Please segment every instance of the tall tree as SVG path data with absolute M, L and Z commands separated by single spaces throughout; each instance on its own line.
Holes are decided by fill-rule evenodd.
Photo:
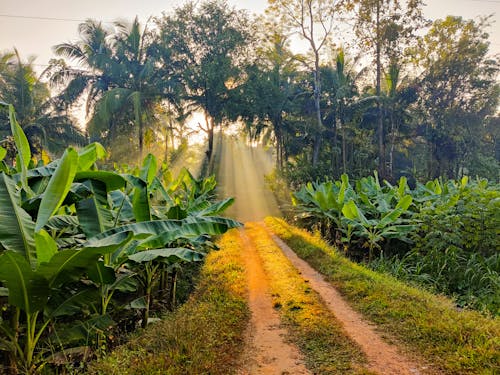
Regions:
M 139 156 L 142 157 L 144 142 L 144 126 L 151 120 L 156 104 L 173 94 L 169 87 L 172 83 L 167 64 L 160 64 L 156 54 L 158 48 L 155 43 L 155 34 L 142 27 L 137 18 L 130 24 L 115 22 L 113 31 L 105 28 L 99 23 L 89 20 L 80 25 L 81 40 L 76 43 L 61 44 L 55 47 L 56 53 L 81 63 L 84 69 L 56 69 L 52 76 L 53 83 L 65 82 L 67 86 L 60 96 L 61 100 L 66 100 L 73 104 L 83 95 L 87 94 L 87 109 L 91 116 L 88 126 L 89 133 L 100 138 L 112 138 L 123 131 L 128 132 L 135 127 L 138 137 Z
M 277 167 L 283 170 L 285 158 L 284 129 L 286 118 L 291 110 L 294 97 L 301 94 L 295 82 L 297 75 L 297 62 L 289 48 L 289 40 L 276 25 L 271 25 L 271 33 L 262 37 L 261 46 L 257 51 L 257 62 L 246 68 L 246 82 L 241 86 L 240 99 L 233 103 L 239 107 L 239 112 L 243 108 L 242 118 L 250 123 L 256 135 L 260 135 L 263 129 L 270 128 L 274 136 L 277 159 Z
M 86 141 L 82 133 L 77 127 L 74 120 L 61 108 L 57 107 L 51 97 L 47 84 L 41 81 L 33 66 L 33 57 L 24 63 L 18 51 L 14 49 L 13 53 L 5 53 L 0 55 L 0 101 L 13 105 L 16 110 L 17 119 L 27 135 L 34 153 L 40 152 L 42 148 L 55 152 L 60 151 L 70 144 L 82 144 Z M 10 134 L 10 123 L 6 106 L 0 106 L 0 136 Z
M 230 95 L 240 83 L 240 76 L 250 40 L 249 21 L 246 13 L 231 8 L 225 1 L 214 0 L 200 3 L 190 2 L 179 8 L 171 15 L 166 15 L 158 21 L 162 42 L 166 49 L 167 54 L 172 53 L 172 62 L 176 69 L 180 80 L 184 88 L 183 98 L 192 109 L 204 111 L 206 123 L 203 129 L 208 134 L 208 156 L 212 156 L 214 135 L 214 129 L 221 124 L 227 117 L 227 106 Z
M 360 41 L 360 49 L 369 51 L 373 55 L 375 66 L 375 94 L 380 99 L 376 102 L 377 108 L 377 123 L 378 167 L 380 176 L 387 177 L 386 160 L 385 137 L 381 91 L 383 76 L 384 66 L 388 68 L 389 64 L 401 64 L 401 58 L 405 49 L 414 38 L 415 33 L 424 23 L 422 12 L 423 0 L 352 0 L 351 4 L 355 5 L 354 9 L 356 14 L 355 32 Z
M 500 86 L 496 78 L 499 71 L 499 60 L 488 56 L 488 35 L 484 30 L 487 25 L 486 18 L 478 22 L 450 16 L 443 20 L 436 20 L 429 31 L 421 40 L 416 55 L 419 65 L 423 70 L 420 82 L 420 106 L 424 117 L 422 126 L 426 128 L 424 133 L 429 145 L 428 160 L 428 178 L 444 175 L 448 177 L 458 177 L 471 160 L 480 152 L 480 142 L 490 118 L 496 114 L 499 101 Z
M 321 79 L 320 75 L 321 53 L 329 40 L 333 31 L 337 1 L 325 0 L 269 0 L 270 6 L 269 11 L 278 14 L 282 19 L 285 24 L 293 28 L 297 34 L 301 36 L 308 43 L 311 57 L 302 60 L 312 72 L 314 85 L 313 92 L 316 121 L 312 160 L 312 166 L 314 167 L 318 164 L 323 129 L 323 125 L 321 109 Z

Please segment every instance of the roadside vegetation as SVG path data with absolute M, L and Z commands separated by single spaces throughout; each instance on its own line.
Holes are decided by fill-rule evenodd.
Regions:
M 357 345 L 346 334 L 342 327 L 321 300 L 319 296 L 306 282 L 283 254 L 271 238 L 264 227 L 255 223 L 246 223 L 246 232 L 256 248 L 262 260 L 265 271 L 268 276 L 274 305 L 290 332 L 290 338 L 301 350 L 305 358 L 306 365 L 313 373 L 324 374 L 367 374 L 366 370 L 361 369 L 367 360 Z
M 175 312 L 166 314 L 160 322 L 155 323 L 109 355 L 90 365 L 89 374 L 194 374 L 231 374 L 235 373 L 244 342 L 244 335 L 249 319 L 249 313 L 247 303 L 246 275 L 241 253 L 239 234 L 235 231 L 230 231 L 217 242 L 221 249 L 208 255 L 201 271 L 195 291 L 188 301 Z
M 0 302 L 2 306 L 0 348 L 1 370 L 5 373 L 34 373 L 80 366 L 99 351 L 105 351 L 121 339 L 122 335 L 140 326 L 144 328 L 164 311 L 176 307 L 177 286 L 183 267 L 203 260 L 207 252 L 215 247 L 211 238 L 241 224 L 218 215 L 232 203 L 232 198 L 215 202 L 213 194 L 216 184 L 214 176 L 197 180 L 185 169 L 174 179 L 165 169 L 159 173 L 155 157 L 148 154 L 140 168 L 128 168 L 122 172 L 99 170 L 96 164 L 107 154 L 100 144 L 93 143 L 78 151 L 68 147 L 61 158 L 53 161 L 33 160 L 27 138 L 16 120 L 13 107 L 9 106 L 11 129 L 17 151 L 14 166 L 5 162 L 6 151 L 0 153 L 0 279 L 2 283 Z
M 441 374 L 496 374 L 499 369 L 498 361 L 500 326 L 499 318 L 490 318 L 474 311 L 457 309 L 453 302 L 446 298 L 406 285 L 390 276 L 378 273 L 350 261 L 318 237 L 288 224 L 281 219 L 267 218 L 265 221 L 269 228 L 287 243 L 302 258 L 327 278 L 359 312 L 406 346 L 408 352 L 415 352 L 438 368 Z
M 347 175 L 342 175 L 340 180 L 321 183 L 309 183 L 293 195 L 297 220 L 307 228 L 319 230 L 323 237 L 353 259 L 367 262 L 368 266 L 380 271 L 389 273 L 401 279 L 426 286 L 433 291 L 446 294 L 454 298 L 459 307 L 471 307 L 497 316 L 500 311 L 500 259 L 498 233 L 500 226 L 500 190 L 498 184 L 492 184 L 483 179 L 470 180 L 465 176 L 459 181 L 450 180 L 446 181 L 436 179 L 410 189 L 404 176 L 394 186 L 386 181 L 381 183 L 376 172 L 373 176 L 362 178 L 352 185 Z

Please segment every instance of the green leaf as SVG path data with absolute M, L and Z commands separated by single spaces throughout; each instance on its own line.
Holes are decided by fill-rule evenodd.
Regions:
M 396 209 L 401 209 L 403 212 L 407 210 L 411 204 L 412 203 L 412 199 L 411 195 L 408 194 L 401 198 L 397 205 L 396 204 Z
M 115 290 L 117 290 L 121 292 L 128 293 L 134 292 L 137 290 L 138 284 L 137 286 L 137 281 L 135 278 L 136 274 L 134 273 L 128 273 L 126 274 L 119 274 L 115 282 L 111 285 L 110 289 Z
M 78 160 L 78 172 L 85 171 L 89 170 L 94 164 L 98 160 L 104 159 L 107 155 L 106 151 L 102 145 L 96 142 L 88 145 L 78 152 L 79 157 Z
M 158 258 L 162 258 L 166 259 L 170 261 L 182 261 L 191 262 L 200 261 L 204 258 L 203 254 L 186 248 L 165 248 L 161 249 L 157 249 L 140 251 L 134 254 L 129 256 L 129 259 L 137 263 L 141 263 L 148 262 L 152 261 Z
M 113 218 L 108 203 L 105 183 L 95 180 L 88 180 L 83 183 L 92 193 L 89 198 L 78 201 L 76 205 L 77 214 L 79 222 L 86 236 L 90 237 L 111 228 L 113 225 Z
M 5 148 L 1 147 L 0 148 L 0 161 L 1 161 L 5 158 L 7 154 L 7 150 Z
M 147 183 L 142 179 L 132 175 L 124 175 L 128 182 L 134 186 L 133 194 L 131 198 L 133 213 L 135 218 L 137 222 L 143 221 L 147 221 L 151 220 L 151 216 L 149 194 Z
M 152 183 L 155 176 L 156 176 L 157 170 L 157 161 L 155 156 L 151 154 L 148 154 L 145 158 L 143 162 L 143 165 L 140 174 L 140 178 L 147 183 L 148 186 Z
M 60 251 L 51 258 L 50 262 L 41 264 L 39 268 L 39 273 L 47 279 L 52 288 L 56 287 L 69 280 L 73 280 L 86 270 L 99 259 L 101 255 L 112 253 L 119 247 L 131 239 L 131 233 L 126 231 L 107 236 L 98 241 L 94 241 L 93 246 L 84 247 L 78 250 L 66 250 Z
M 74 181 L 95 180 L 100 181 L 106 183 L 106 190 L 109 192 L 115 190 L 120 189 L 124 187 L 126 183 L 126 181 L 123 177 L 118 174 L 114 172 L 102 171 L 80 171 L 76 173 Z
M 46 305 L 50 289 L 48 285 L 47 279 L 40 274 L 34 272 L 24 256 L 18 253 L 11 251 L 7 251 L 0 256 L 0 280 L 3 280 L 9 291 L 9 304 L 17 307 L 29 314 L 42 310 Z
M 192 238 L 204 234 L 213 235 L 224 234 L 228 229 L 239 226 L 242 224 L 230 219 L 215 217 L 197 217 L 195 218 L 189 218 L 185 220 L 161 220 L 142 222 L 125 225 L 111 229 L 105 232 L 88 239 L 84 246 L 94 246 L 106 238 L 112 235 L 130 231 L 136 236 L 141 237 L 158 236 L 163 242 L 157 246 L 152 244 L 151 247 L 156 247 L 163 246 L 170 241 L 177 238 Z M 153 241 L 154 237 L 147 239 Z
M 129 198 L 126 194 L 119 190 L 114 190 L 109 194 L 111 199 L 113 210 L 117 212 L 115 214 L 118 223 L 123 222 L 131 222 L 135 220 L 133 213 L 132 205 Z
M 113 268 L 107 266 L 101 261 L 97 261 L 95 265 L 89 268 L 88 273 L 89 278 L 95 283 L 101 285 L 109 284 L 113 284 L 116 280 L 115 272 Z
M 145 309 L 147 306 L 147 301 L 146 296 L 142 296 L 138 298 L 137 298 L 130 302 L 129 307 L 133 309 Z
M 68 148 L 64 153 L 57 168 L 52 176 L 44 193 L 43 196 L 38 213 L 35 229 L 35 231 L 39 231 L 46 224 L 49 219 L 58 209 L 64 200 L 72 184 L 76 171 L 78 159 L 78 155 L 74 149 Z
M 35 239 L 37 258 L 38 266 L 42 263 L 50 261 L 53 255 L 57 253 L 58 249 L 57 245 L 55 241 L 46 231 L 42 229 L 38 232 L 35 233 Z
M 358 208 L 353 200 L 349 200 L 343 207 L 342 210 L 342 214 L 347 218 L 351 220 L 356 220 L 358 217 Z
M 5 249 L 14 251 L 24 255 L 33 268 L 36 264 L 36 255 L 34 235 L 35 224 L 28 213 L 20 207 L 20 195 L 12 178 L 1 172 L 0 175 L 0 242 Z
M 27 183 L 27 169 L 31 160 L 31 153 L 29 143 L 26 136 L 24 132 L 19 124 L 16 119 L 14 107 L 10 104 L 8 105 L 9 111 L 9 118 L 11 127 L 11 131 L 14 138 L 17 150 L 16 160 L 19 160 L 18 168 L 21 167 L 21 182 L 23 187 L 28 194 L 31 195 L 31 190 Z
M 79 290 L 73 294 L 68 295 L 62 294 L 64 298 L 58 298 L 59 296 L 55 295 L 51 296 L 50 300 L 46 309 L 48 316 L 52 318 L 60 316 L 64 316 L 73 315 L 82 311 L 82 307 L 87 306 L 93 303 L 97 300 L 97 293 L 95 288 L 85 288 L 87 289 Z

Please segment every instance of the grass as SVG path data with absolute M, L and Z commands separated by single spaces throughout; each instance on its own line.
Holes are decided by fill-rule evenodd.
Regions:
M 237 362 L 244 345 L 244 332 L 249 320 L 249 312 L 247 302 L 246 275 L 241 255 L 238 232 L 234 230 L 227 233 L 219 242 L 221 250 L 209 254 L 202 269 L 198 286 L 192 297 L 181 307 L 176 312 L 166 315 L 163 320 L 150 326 L 112 353 L 89 366 L 89 374 L 163 374 L 230 374 L 235 372 Z
M 306 365 L 313 373 L 322 374 L 369 374 L 361 367 L 365 364 L 366 359 L 357 344 L 347 337 L 343 329 L 332 314 L 321 300 L 318 294 L 314 292 L 276 245 L 262 226 L 247 223 L 246 227 L 248 236 L 255 246 L 263 262 L 264 268 L 269 279 L 274 305 L 279 312 L 283 321 L 290 333 L 290 339 L 298 346 L 305 356 Z
M 404 343 L 408 352 L 416 352 L 425 360 L 433 364 L 441 374 L 500 374 L 500 320 L 496 318 L 489 318 L 477 312 L 466 310 L 458 311 L 450 299 L 432 294 L 407 285 L 389 276 L 376 273 L 352 262 L 340 255 L 322 240 L 279 219 L 267 218 L 265 222 L 271 230 L 284 240 L 298 255 L 326 277 L 344 296 L 356 310 L 362 313 L 365 317 L 378 325 L 380 329 Z

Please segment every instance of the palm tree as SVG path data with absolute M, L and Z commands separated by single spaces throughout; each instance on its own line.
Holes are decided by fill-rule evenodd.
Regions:
M 27 62 L 23 62 L 18 51 L 14 49 L 13 53 L 7 53 L 0 55 L 0 101 L 14 105 L 17 119 L 23 128 L 29 140 L 33 153 L 38 153 L 44 148 L 54 152 L 60 151 L 70 144 L 82 144 L 86 141 L 81 131 L 75 126 L 75 120 L 68 116 L 62 108 L 57 107 L 56 102 L 52 100 L 48 86 L 39 79 L 33 67 L 33 57 Z M 6 135 L 10 133 L 10 125 L 5 106 L 0 111 L 0 135 Z
M 75 43 L 61 44 L 55 47 L 56 53 L 79 63 L 83 69 L 55 69 L 51 77 L 54 83 L 65 83 L 66 87 L 60 95 L 60 99 L 72 105 L 85 94 L 87 113 L 90 117 L 88 124 L 89 134 L 93 137 L 111 141 L 121 132 L 130 132 L 130 126 L 137 129 L 139 154 L 142 156 L 144 141 L 144 128 L 152 116 L 155 107 L 161 100 L 169 97 L 168 85 L 169 81 L 155 56 L 156 47 L 153 33 L 141 29 L 137 16 L 130 26 L 121 22 L 115 22 L 113 31 L 104 28 L 101 23 L 89 20 L 79 26 L 81 40 Z

